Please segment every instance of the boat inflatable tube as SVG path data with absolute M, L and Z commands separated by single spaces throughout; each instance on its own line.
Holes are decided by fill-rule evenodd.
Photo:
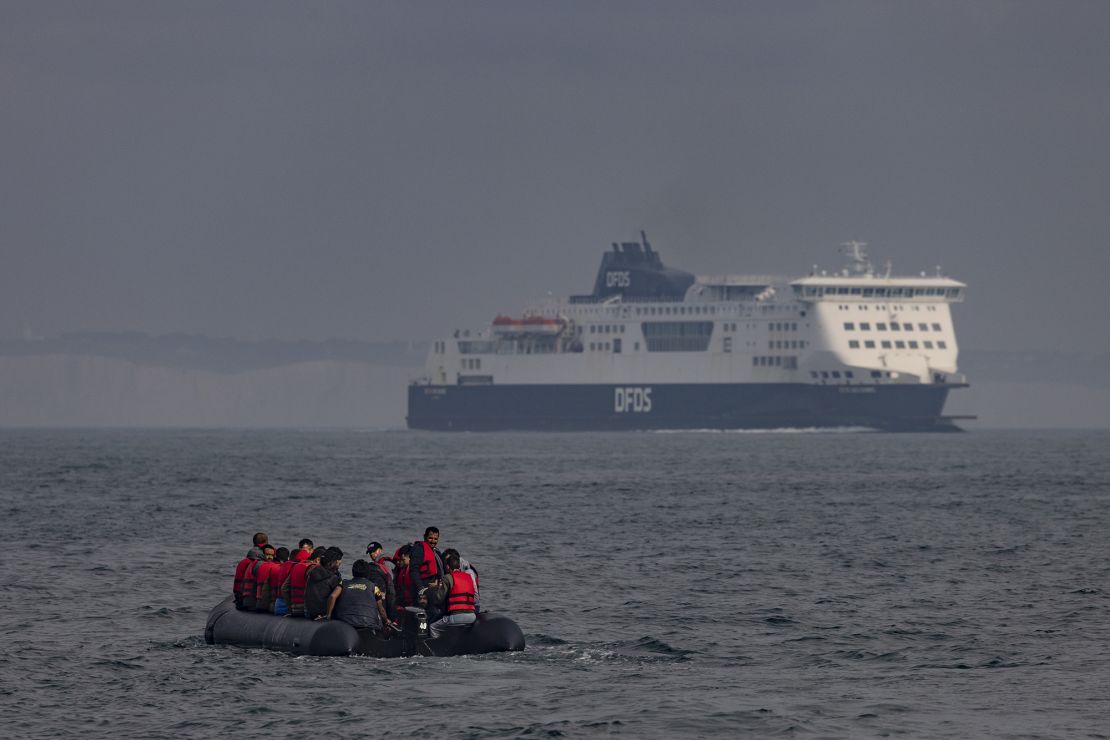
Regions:
M 378 657 L 447 656 L 524 650 L 525 646 L 524 636 L 518 625 L 508 617 L 482 611 L 473 624 L 449 627 L 437 638 L 431 638 L 425 611 L 414 607 L 406 608 L 400 633 L 386 638 L 335 620 L 318 621 L 292 617 L 280 617 L 265 613 L 236 610 L 232 596 L 228 597 L 210 611 L 205 630 L 206 643 L 266 648 L 301 655 L 326 656 L 367 655 Z

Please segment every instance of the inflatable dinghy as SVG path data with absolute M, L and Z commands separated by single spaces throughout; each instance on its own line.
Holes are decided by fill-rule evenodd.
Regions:
M 431 638 L 426 612 L 422 609 L 407 606 L 402 622 L 402 630 L 386 639 L 336 620 L 319 621 L 290 617 L 280 617 L 265 613 L 236 610 L 232 596 L 228 597 L 210 611 L 205 630 L 205 639 L 208 644 L 225 644 L 246 647 L 260 647 L 302 655 L 325 656 L 366 655 L 378 657 L 448 656 L 524 650 L 525 646 L 523 633 L 514 621 L 505 616 L 482 612 L 471 625 L 449 627 L 437 638 Z

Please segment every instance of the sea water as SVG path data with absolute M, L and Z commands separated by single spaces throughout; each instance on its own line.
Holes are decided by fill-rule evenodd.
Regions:
M 441 737 L 738 735 L 828 737 L 1101 737 L 1110 735 L 1110 628 L 1107 533 L 1110 528 L 1110 434 L 1102 432 L 981 432 L 945 435 L 822 433 L 431 434 L 407 432 L 0 430 L 0 519 L 3 523 L 0 700 L 4 736 L 412 736 Z M 428 524 L 441 528 L 441 546 L 458 548 L 481 572 L 482 606 L 512 616 L 529 642 L 523 653 L 447 658 L 316 658 L 204 644 L 206 612 L 230 591 L 234 567 L 259 529 L 287 547 L 303 537 L 344 549 L 343 573 L 374 539 L 391 549 L 420 537 Z

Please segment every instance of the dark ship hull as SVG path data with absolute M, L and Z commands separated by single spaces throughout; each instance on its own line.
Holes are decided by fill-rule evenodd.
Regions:
M 623 386 L 604 384 L 554 385 L 409 385 L 407 425 L 413 429 L 445 431 L 611 431 L 634 430 L 830 428 L 859 427 L 898 432 L 960 431 L 951 417 L 941 415 L 950 388 L 967 387 L 964 383 L 845 385 L 828 385 L 793 383 L 670 384 L 654 383 Z

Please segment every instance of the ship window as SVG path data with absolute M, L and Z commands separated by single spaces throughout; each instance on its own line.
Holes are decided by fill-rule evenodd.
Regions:
M 890 322 L 890 330 L 893 331 L 898 331 L 900 330 L 900 326 L 898 322 Z
M 895 347 L 898 349 L 905 349 L 905 342 L 900 340 L 899 340 L 895 342 Z
M 605 351 L 609 351 L 611 348 L 611 346 L 609 342 L 605 342 L 604 345 L 604 349 Z
M 860 295 L 861 293 L 861 288 L 855 287 L 851 289 L 851 294 L 854 295 Z
M 812 371 L 811 369 L 810 374 L 815 379 L 819 377 L 819 375 L 817 371 Z
M 882 371 L 874 370 L 873 369 L 870 373 L 872 378 L 881 378 L 882 376 Z
M 642 326 L 648 352 L 670 351 L 707 351 L 713 330 L 713 323 L 708 321 L 671 321 L 667 322 L 645 322 Z
M 864 288 L 863 291 L 862 295 L 865 297 L 871 297 L 875 291 L 871 288 Z
M 856 349 L 858 349 L 860 345 L 858 340 L 850 340 L 848 343 L 849 348 Z
M 853 322 L 845 322 L 843 325 L 845 330 L 849 331 L 853 331 L 855 328 L 855 326 Z
M 911 323 L 903 323 L 902 327 L 904 331 L 913 331 L 913 324 Z
M 725 337 L 723 340 L 723 352 L 728 353 L 732 353 L 732 337 Z
M 933 349 L 934 347 L 933 342 L 930 340 L 926 340 L 922 343 L 926 349 Z
M 919 323 L 917 328 L 921 331 L 928 331 L 928 325 L 924 323 Z
M 775 356 L 774 359 L 774 365 L 777 366 L 781 366 L 782 364 L 782 357 L 780 356 Z
M 835 370 L 830 372 L 833 378 L 840 379 L 841 375 L 840 371 Z
M 945 349 L 947 348 L 946 343 L 945 341 L 937 341 L 937 347 L 940 349 Z
M 884 349 L 891 349 L 892 345 L 890 341 L 886 340 L 885 340 L 881 342 L 881 347 Z
M 758 356 L 753 356 L 753 366 L 759 366 L 760 364 L 760 359 L 762 359 Z
M 935 331 L 941 331 L 942 329 L 940 324 L 938 323 L 933 323 L 931 328 Z
M 639 342 L 634 342 L 634 351 L 639 351 L 640 347 L 640 346 Z
M 959 296 L 960 290 L 957 288 L 947 288 L 946 294 L 948 298 L 956 298 Z
M 850 379 L 855 377 L 852 371 L 849 370 L 844 372 L 845 377 Z
M 870 331 L 871 327 L 870 323 L 866 322 L 861 322 L 860 325 L 860 330 L 863 331 Z
M 879 331 L 885 331 L 887 330 L 887 326 L 886 324 L 882 322 L 878 322 L 877 324 L 876 322 L 876 330 Z
M 909 341 L 908 344 L 910 349 L 918 349 L 918 342 L 916 341 Z
M 865 342 L 865 348 L 872 349 L 876 348 L 875 347 L 875 342 L 870 340 L 866 341 Z
M 821 371 L 821 377 L 827 379 L 829 378 L 829 373 L 826 371 Z

